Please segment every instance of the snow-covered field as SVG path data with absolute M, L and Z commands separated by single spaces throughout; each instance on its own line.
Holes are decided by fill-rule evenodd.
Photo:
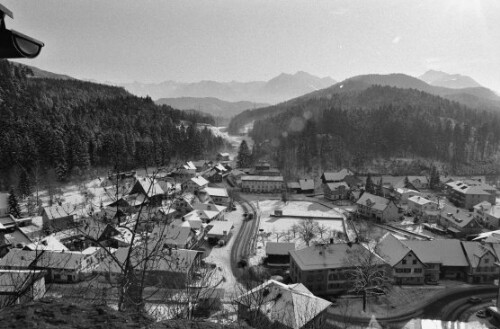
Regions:
M 215 136 L 219 136 L 225 139 L 233 146 L 233 150 L 229 152 L 232 158 L 233 157 L 234 158 L 237 154 L 238 149 L 240 144 L 241 144 L 242 140 L 246 140 L 249 147 L 251 149 L 253 145 L 253 140 L 249 137 L 245 135 L 246 136 L 236 135 L 229 135 L 227 132 L 227 127 L 221 127 L 207 126 L 212 132 Z
M 270 217 L 276 209 L 280 209 L 287 213 L 309 213 L 309 215 L 323 215 L 339 216 L 338 212 L 322 205 L 317 203 L 305 201 L 291 201 L 286 204 L 279 200 L 256 201 L 257 208 L 261 211 L 261 217 L 259 225 L 259 230 L 255 254 L 250 258 L 250 265 L 258 265 L 265 256 L 265 244 L 268 242 L 295 242 L 297 250 L 306 247 L 306 243 L 299 237 L 299 234 L 293 234 L 292 230 L 292 226 L 300 224 L 304 219 L 293 217 Z M 336 240 L 345 235 L 343 221 L 338 219 L 314 219 L 318 226 L 324 229 L 323 234 L 317 232 L 315 238 L 309 243 L 322 242 L 327 242 L 332 238 Z

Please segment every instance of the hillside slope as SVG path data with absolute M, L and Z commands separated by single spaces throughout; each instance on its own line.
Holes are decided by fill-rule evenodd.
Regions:
M 234 102 L 228 102 L 212 97 L 196 98 L 198 97 L 181 97 L 177 98 L 161 98 L 155 101 L 156 104 L 161 105 L 168 105 L 174 108 L 182 110 L 198 110 L 205 113 L 226 118 L 230 118 L 240 113 L 245 110 L 266 107 L 270 105 L 266 103 L 255 103 L 246 101 Z
M 454 89 L 470 88 L 474 88 L 483 87 L 477 82 L 475 80 L 468 76 L 457 74 L 449 74 L 445 72 L 433 70 L 429 70 L 422 75 L 417 78 L 431 85 L 444 87 Z

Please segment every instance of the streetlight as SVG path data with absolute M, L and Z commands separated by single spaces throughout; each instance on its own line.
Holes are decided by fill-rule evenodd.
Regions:
M 5 16 L 13 17 L 13 13 L 0 3 L 0 58 L 34 58 L 39 55 L 44 43 L 14 30 L 7 30 L 5 24 Z

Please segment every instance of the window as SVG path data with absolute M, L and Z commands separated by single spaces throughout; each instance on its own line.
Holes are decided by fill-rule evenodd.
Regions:
M 420 268 L 416 268 L 415 270 L 414 268 L 414 273 L 422 273 L 422 269 Z
M 395 269 L 396 273 L 403 273 L 403 269 Z
M 403 269 L 404 273 L 411 273 L 411 269 L 410 268 L 407 268 Z
M 405 258 L 403 261 L 402 259 L 402 264 L 405 265 L 406 265 L 407 262 Z
M 489 262 L 489 258 L 485 258 L 484 260 L 485 264 L 488 264 Z
M 416 259 L 412 261 L 412 265 L 413 263 L 414 265 L 417 264 L 417 260 Z

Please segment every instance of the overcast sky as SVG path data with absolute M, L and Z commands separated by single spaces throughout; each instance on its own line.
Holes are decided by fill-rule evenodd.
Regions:
M 23 62 L 43 69 L 76 77 L 116 82 L 157 82 L 165 80 L 190 81 L 209 80 L 228 81 L 266 80 L 282 72 L 291 73 L 301 70 L 320 76 L 330 76 L 337 80 L 360 74 L 401 72 L 417 76 L 430 69 L 469 75 L 485 85 L 500 92 L 500 1 L 496 0 L 347 0 L 343 1 L 293 0 L 105 0 L 0 0 L 8 8 L 14 12 L 15 20 L 7 19 L 7 26 L 44 41 L 46 45 L 38 58 Z

